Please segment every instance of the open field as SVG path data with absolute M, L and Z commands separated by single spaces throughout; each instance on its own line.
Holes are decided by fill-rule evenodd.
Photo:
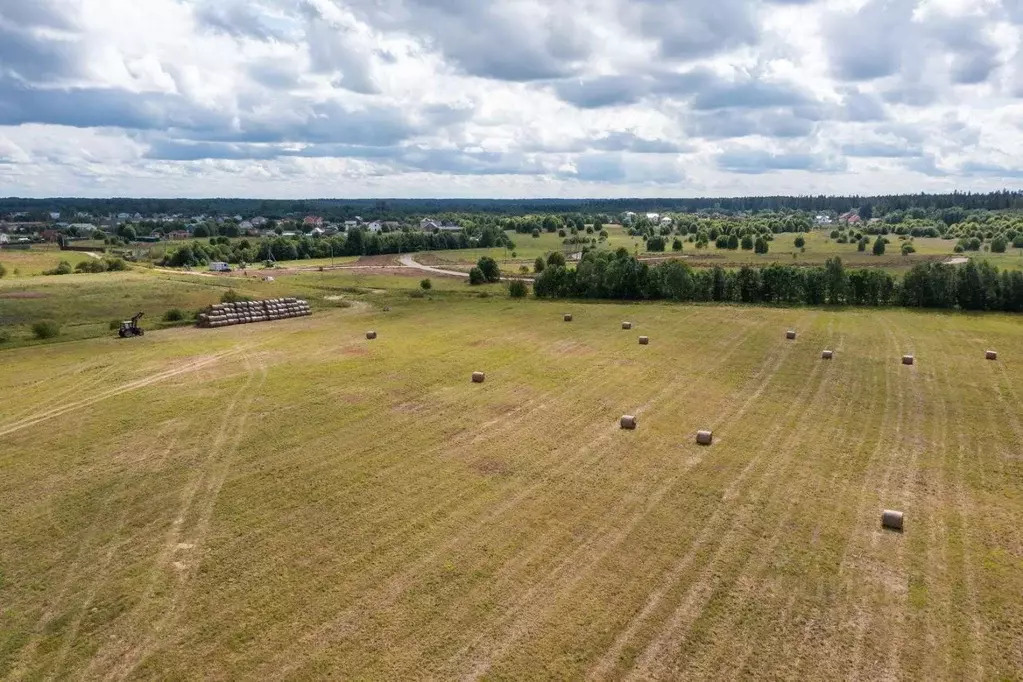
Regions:
M 751 251 L 719 249 L 712 243 L 705 249 L 697 249 L 693 243 L 685 241 L 682 254 L 671 251 L 671 243 L 675 236 L 667 236 L 668 244 L 665 252 L 647 252 L 642 239 L 630 236 L 620 227 L 609 227 L 609 240 L 599 247 L 614 249 L 625 247 L 630 253 L 642 257 L 681 257 L 693 267 L 714 267 L 737 268 L 745 264 L 766 265 L 772 263 L 806 265 L 823 265 L 827 259 L 836 256 L 841 258 L 847 267 L 878 267 L 893 273 L 903 273 L 924 260 L 945 260 L 955 257 L 968 257 L 978 260 L 986 260 L 1000 269 L 1023 269 L 1023 251 L 1013 248 L 1003 254 L 976 252 L 954 254 L 955 241 L 935 238 L 919 238 L 912 240 L 917 252 L 903 257 L 900 252 L 902 243 L 896 235 L 887 236 L 891 241 L 884 256 L 874 256 L 870 251 L 858 252 L 856 244 L 841 244 L 829 239 L 829 231 L 814 231 L 803 235 L 806 241 L 805 251 L 794 246 L 795 233 L 776 234 L 768 254 L 758 255 Z M 543 233 L 539 238 L 508 232 L 516 247 L 517 257 L 512 259 L 510 249 L 474 249 L 428 252 L 416 256 L 421 262 L 467 270 L 482 256 L 493 257 L 508 272 L 516 272 L 522 264 L 531 268 L 536 256 L 545 256 L 552 251 L 563 251 L 562 239 L 555 233 Z
M 91 256 L 84 252 L 62 251 L 55 245 L 47 244 L 45 245 L 33 245 L 31 249 L 26 250 L 14 249 L 0 249 L 0 261 L 8 270 L 6 278 L 41 276 L 45 271 L 53 269 L 63 260 L 68 261 L 73 267 L 82 261 L 91 260 Z
M 313 272 L 270 284 L 241 280 L 246 290 L 349 294 L 358 304 L 346 309 L 319 307 L 313 317 L 215 330 L 169 329 L 126 342 L 104 337 L 0 352 L 0 677 L 19 679 L 587 678 L 1020 679 L 1023 669 L 1023 317 L 884 311 L 558 303 L 475 297 L 456 281 L 433 280 L 440 290 L 422 299 L 407 296 L 416 279 Z M 221 282 L 131 272 L 149 287 L 209 287 L 219 297 Z M 906 533 L 883 532 L 878 526 L 883 507 L 906 512 Z M 700 448 L 692 439 L 698 428 L 714 429 L 714 445 Z M 621 414 L 638 415 L 637 431 L 618 429 Z M 473 370 L 487 371 L 485 384 L 470 384 Z M 998 362 L 983 360 L 986 347 L 999 350 Z M 912 368 L 898 363 L 907 351 L 917 356 Z

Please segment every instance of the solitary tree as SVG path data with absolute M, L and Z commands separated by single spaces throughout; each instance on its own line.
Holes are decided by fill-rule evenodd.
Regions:
M 800 234 L 795 237 L 794 244 L 795 248 L 803 248 L 805 245 L 805 238 Z
M 883 235 L 878 235 L 874 243 L 873 248 L 873 254 L 879 256 L 884 255 L 886 246 L 885 245 L 885 241 Z
M 680 253 L 683 249 L 683 243 L 681 239 L 675 238 L 672 244 L 672 250 Z
M 477 266 L 479 268 L 487 282 L 498 282 L 500 279 L 500 270 L 496 261 L 492 258 L 484 256 L 479 259 Z
M 428 278 L 424 278 L 420 283 L 421 289 L 425 291 L 432 289 L 432 281 Z
M 766 254 L 769 250 L 769 246 L 767 240 L 761 236 L 756 239 L 754 247 L 755 253 L 760 254 Z

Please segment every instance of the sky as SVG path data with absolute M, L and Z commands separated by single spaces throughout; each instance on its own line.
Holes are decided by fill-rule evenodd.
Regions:
M 984 191 L 1023 187 L 1023 0 L 0 0 L 0 196 L 293 197 L 663 197 Z

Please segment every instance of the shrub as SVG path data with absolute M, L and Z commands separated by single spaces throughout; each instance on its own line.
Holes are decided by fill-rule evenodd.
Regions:
M 675 238 L 672 244 L 672 250 L 680 253 L 683 249 L 683 243 L 681 239 Z
M 469 281 L 470 285 L 480 285 L 485 283 L 486 279 L 484 275 L 482 270 L 477 266 L 472 268 L 469 272 Z
M 665 249 L 665 239 L 661 236 L 655 236 L 649 238 L 646 243 L 646 249 L 651 252 L 663 252 Z
M 513 258 L 517 258 L 517 251 L 513 250 L 511 254 L 512 259 Z
M 79 273 L 101 273 L 107 271 L 107 266 L 105 262 L 100 260 L 90 259 L 89 260 L 80 262 L 75 266 L 75 271 Z
M 754 246 L 755 253 L 760 254 L 764 254 L 768 253 L 769 249 L 768 242 L 763 236 L 756 238 Z
M 0 330 L 0 345 L 9 342 L 12 338 L 11 332 L 4 330 Z
M 749 235 L 744 235 L 741 240 L 741 248 L 744 250 L 752 250 L 754 247 L 754 243 L 753 238 Z
M 738 236 L 734 234 L 729 234 L 726 239 L 726 247 L 729 249 L 734 250 L 739 248 L 739 240 Z
M 565 230 L 563 229 L 559 229 L 558 232 L 558 236 L 561 238 L 565 238 L 567 235 Z
M 0 264 L 0 278 L 2 278 L 7 275 L 7 270 L 5 266 L 1 263 Z
M 960 244 L 956 244 L 953 249 L 954 253 L 963 253 L 964 249 L 962 245 Z
M 47 275 L 62 275 L 71 274 L 73 271 L 72 267 L 68 261 L 62 259 L 56 268 L 43 272 Z
M 525 298 L 528 294 L 528 287 L 524 281 L 516 280 L 509 283 L 509 295 L 513 298 Z
M 539 274 L 543 272 L 546 266 L 544 259 L 542 257 L 538 256 L 534 262 L 534 272 Z
M 479 268 L 487 282 L 496 282 L 500 281 L 500 269 L 495 259 L 486 256 L 480 258 L 477 263 L 477 267 Z
M 538 238 L 540 237 L 540 233 L 539 229 L 534 229 L 531 234 L 532 238 Z
M 566 260 L 563 254 L 559 252 L 553 252 L 548 255 L 546 263 L 549 266 L 566 266 Z
M 911 243 L 907 242 L 902 244 L 901 251 L 902 255 L 905 256 L 910 254 L 915 253 L 915 247 Z
M 873 254 L 879 256 L 884 255 L 885 251 L 885 245 L 886 241 L 882 236 L 878 236 L 874 243 L 873 248 Z
M 998 253 L 1003 253 L 1006 251 L 1008 244 L 1008 240 L 1003 236 L 999 235 L 992 240 L 990 245 L 991 249 L 991 252 Z
M 33 324 L 31 328 L 34 335 L 37 339 L 43 340 L 57 337 L 60 333 L 60 326 L 56 321 L 50 320 L 43 320 Z
M 519 271 L 521 274 L 529 274 L 529 267 L 525 265 L 521 265 L 523 266 L 520 266 Z
M 165 312 L 163 316 L 163 321 L 168 322 L 178 322 L 183 320 L 185 316 L 183 311 L 177 308 L 173 308 Z
M 1023 233 L 1013 238 L 1012 244 L 1013 248 L 1023 248 Z
M 108 258 L 105 262 L 107 270 L 112 271 L 124 271 L 128 269 L 127 265 L 123 259 L 119 258 Z
M 794 244 L 795 248 L 803 248 L 805 245 L 805 238 L 800 234 L 795 237 Z
M 861 238 L 858 242 L 857 247 L 858 252 L 865 252 L 868 241 L 866 238 Z
M 432 289 L 432 281 L 428 278 L 424 278 L 420 283 L 420 288 L 425 291 Z
M 232 289 L 228 289 L 221 297 L 221 303 L 233 303 L 251 300 L 250 297 L 242 295 Z
M 831 239 L 838 239 L 840 235 L 840 231 L 836 229 L 837 230 L 832 230 L 829 235 Z

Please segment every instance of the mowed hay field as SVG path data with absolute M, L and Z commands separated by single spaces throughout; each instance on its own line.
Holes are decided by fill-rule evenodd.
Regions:
M 106 338 L 3 351 L 0 374 L 0 676 L 17 679 L 591 678 L 1019 679 L 1023 668 L 1023 318 L 929 313 L 514 301 L 494 299 L 410 300 L 386 312 L 369 306 L 321 311 L 308 318 L 214 330 L 169 329 L 126 342 Z M 883 508 L 905 511 L 904 534 L 880 530 Z M 698 429 L 713 429 L 713 446 L 695 445 Z M 623 413 L 639 417 L 635 432 L 618 428 Z M 474 370 L 486 371 L 485 383 L 470 383 Z

